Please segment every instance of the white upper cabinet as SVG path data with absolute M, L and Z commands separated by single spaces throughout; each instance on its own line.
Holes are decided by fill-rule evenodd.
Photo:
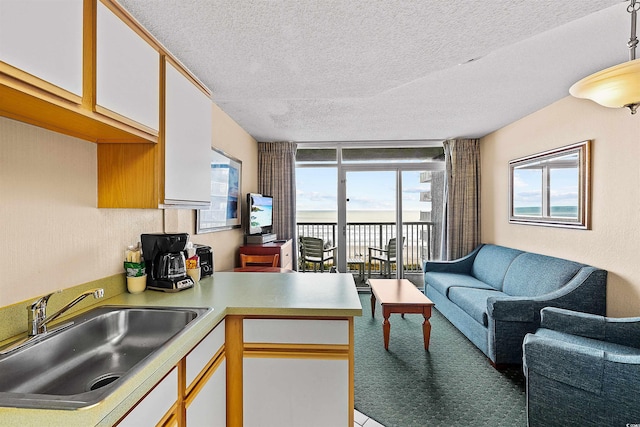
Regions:
M 105 108 L 135 122 L 139 123 L 157 132 L 159 128 L 160 53 L 103 4 L 98 1 L 97 8 L 96 73 L 96 111 L 102 112 L 99 107 Z
M 212 158 L 211 144 L 212 134 L 212 100 L 168 61 L 166 67 L 166 87 L 165 140 L 165 196 L 164 204 L 168 207 L 176 205 L 209 206 L 211 189 L 210 167 Z
M 60 0 L 54 1 L 32 0 L 0 0 L 0 61 L 10 65 L 75 95 L 82 97 L 83 0 Z

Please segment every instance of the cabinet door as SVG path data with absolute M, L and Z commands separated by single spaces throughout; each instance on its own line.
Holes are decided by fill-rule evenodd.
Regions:
M 204 207 L 209 206 L 211 187 L 210 171 L 212 156 L 211 144 L 212 134 L 212 103 L 210 98 L 201 91 L 169 62 L 166 62 L 166 120 L 165 139 L 165 197 L 164 204 L 169 206 L 184 204 L 200 205 Z
M 82 82 L 83 0 L 73 0 L 45 1 L 39 0 L 1 0 L 0 5 L 0 61 L 1 61 L 79 97 L 82 96 Z
M 178 388 L 177 381 L 177 369 L 174 368 L 161 382 L 157 384 L 153 390 L 118 424 L 119 427 L 126 426 L 136 427 L 156 425 L 169 410 L 176 401 Z
M 225 323 L 224 320 L 219 324 L 187 355 L 186 362 L 186 384 L 187 388 L 191 386 L 192 383 L 220 349 L 224 346 L 225 340 Z
M 349 426 L 349 413 L 353 411 L 349 406 L 349 362 L 345 360 L 327 360 L 276 358 L 245 358 L 243 362 L 243 418 L 245 427 L 316 426 L 320 427 L 331 426 Z
M 293 425 L 316 426 L 347 426 L 354 408 L 350 408 L 350 362 L 346 354 L 328 354 L 350 344 L 349 320 L 284 319 L 243 319 L 243 338 L 245 349 L 243 361 L 243 413 L 245 426 L 276 426 Z M 324 347 L 325 353 L 308 353 L 300 358 L 278 357 L 278 350 L 286 347 L 303 351 L 310 345 Z M 270 358 L 261 354 L 272 346 L 274 350 Z M 248 358 L 255 345 L 261 351 Z
M 213 374 L 206 382 L 195 397 L 187 407 L 186 412 L 187 426 L 196 427 L 200 426 L 221 427 L 226 426 L 226 361 L 222 361 Z
M 157 133 L 159 126 L 159 93 L 160 57 L 158 52 L 138 34 L 104 5 L 98 1 L 97 11 L 96 70 L 96 104 L 142 125 Z M 97 108 L 102 113 L 109 113 Z
M 244 319 L 243 324 L 243 335 L 245 343 L 308 344 L 324 344 L 349 345 L 349 324 L 347 320 L 316 320 L 294 319 Z

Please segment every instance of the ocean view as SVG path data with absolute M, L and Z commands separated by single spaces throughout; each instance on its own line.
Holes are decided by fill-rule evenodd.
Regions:
M 347 222 L 352 223 L 370 223 L 395 222 L 395 211 L 371 210 L 351 210 L 347 212 Z M 333 223 L 337 222 L 337 211 L 323 210 L 301 210 L 297 212 L 297 223 Z M 408 222 L 418 222 L 420 219 L 420 211 L 403 211 L 403 221 Z
M 577 206 L 551 206 L 551 217 L 574 218 L 578 218 L 578 213 Z M 517 215 L 528 216 L 541 216 L 541 207 L 537 206 L 531 207 L 515 207 L 513 212 Z

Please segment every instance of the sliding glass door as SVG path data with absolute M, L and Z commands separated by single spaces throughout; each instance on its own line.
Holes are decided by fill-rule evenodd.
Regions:
M 412 274 L 419 281 L 423 259 L 435 259 L 439 240 L 437 225 L 442 213 L 436 205 L 442 201 L 435 196 L 442 188 L 433 185 L 432 175 L 441 174 L 445 166 L 441 160 L 442 147 L 400 148 L 349 148 L 343 147 L 299 149 L 297 156 L 297 208 L 298 236 L 322 237 L 327 245 L 337 247 L 336 259 L 331 261 L 338 271 L 353 273 L 357 285 L 365 286 L 367 277 L 406 277 L 412 280 Z
M 363 283 L 372 273 L 376 276 L 384 273 L 390 277 L 395 266 L 396 255 L 394 250 L 389 252 L 389 241 L 396 238 L 397 202 L 396 173 L 392 171 L 367 171 L 345 170 L 346 198 L 345 208 L 346 212 L 346 224 L 338 228 L 344 231 L 345 239 L 344 252 L 347 270 L 357 272 L 357 279 Z

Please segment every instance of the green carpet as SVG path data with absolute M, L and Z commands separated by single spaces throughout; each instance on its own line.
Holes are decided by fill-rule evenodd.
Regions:
M 484 354 L 435 309 L 431 318 L 432 329 L 429 352 L 424 350 L 422 336 L 422 315 L 409 314 L 403 319 L 398 313 L 390 317 L 391 328 L 389 350 L 384 349 L 381 324 L 382 320 L 381 309 L 378 302 L 375 319 L 371 318 L 370 294 L 360 294 L 364 316 L 355 318 L 355 409 L 374 419 L 387 427 L 478 426 L 526 426 L 525 393 L 525 382 L 520 366 L 498 371 L 493 368 Z

